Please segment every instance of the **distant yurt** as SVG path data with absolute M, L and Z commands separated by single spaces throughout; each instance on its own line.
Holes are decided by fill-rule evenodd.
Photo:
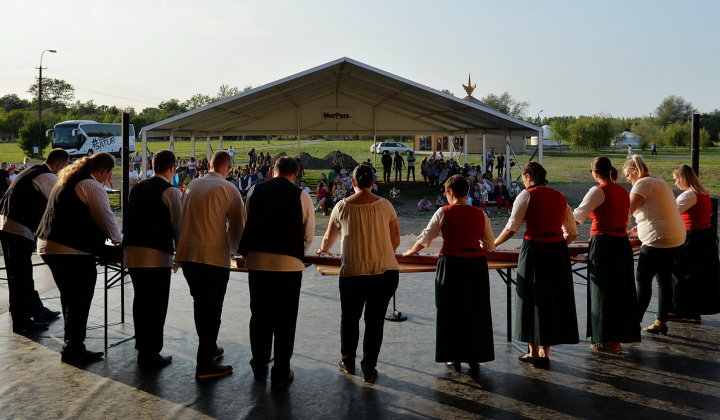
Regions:
M 541 127 L 543 131 L 543 146 L 557 146 L 561 144 L 557 141 L 551 139 L 551 135 L 555 132 L 550 125 L 545 125 Z M 537 136 L 532 136 L 530 142 L 531 140 L 531 146 L 538 146 L 538 140 Z
M 634 148 L 640 146 L 639 136 L 636 135 L 629 131 L 624 131 L 618 135 L 618 139 L 614 142 L 614 146 L 617 147 L 625 146 L 626 147 L 629 145 Z

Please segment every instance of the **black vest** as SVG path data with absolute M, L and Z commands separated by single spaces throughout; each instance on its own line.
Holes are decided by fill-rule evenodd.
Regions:
M 90 209 L 78 196 L 75 191 L 77 183 L 86 179 L 93 179 L 88 175 L 64 184 L 56 184 L 52 191 L 44 214 L 39 225 L 37 232 L 38 238 L 55 242 L 68 247 L 98 256 L 103 255 L 106 237 L 97 226 L 91 216 Z
M 173 235 L 170 211 L 162 199 L 163 191 L 173 186 L 162 178 L 155 176 L 138 182 L 132 189 L 128 199 L 128 207 L 123 225 L 124 229 L 123 246 L 137 246 L 159 250 L 170 254 L 174 254 Z
M 250 251 L 256 251 L 268 253 L 286 255 L 303 260 L 305 234 L 300 196 L 303 192 L 286 178 L 279 176 L 255 185 L 251 198 L 249 212 L 239 246 L 238 253 L 246 257 Z
M 45 210 L 48 201 L 41 191 L 36 190 L 33 184 L 33 180 L 39 175 L 53 172 L 43 163 L 24 170 L 18 174 L 12 183 L 0 202 L 0 213 L 10 219 L 25 226 L 33 232 L 37 230 L 39 224 Z

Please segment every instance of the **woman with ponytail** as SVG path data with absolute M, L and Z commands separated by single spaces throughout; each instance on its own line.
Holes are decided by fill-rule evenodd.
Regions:
M 684 192 L 677 197 L 676 202 L 686 228 L 686 239 L 684 244 L 678 251 L 673 271 L 673 305 L 668 320 L 685 322 L 700 323 L 702 314 L 715 314 L 720 312 L 720 282 L 718 276 L 718 247 L 717 238 L 711 227 L 711 204 L 709 192 L 700 182 L 692 168 L 687 165 L 681 165 L 676 168 L 673 175 L 675 185 Z
M 567 245 L 577 236 L 576 222 L 563 194 L 547 187 L 546 170 L 538 162 L 529 162 L 522 171 L 522 180 L 526 187 L 518 196 L 505 229 L 495 241 L 496 247 L 508 240 L 526 223 L 526 228 L 518 262 L 516 288 L 516 313 L 513 337 L 519 341 L 528 342 L 529 352 L 519 357 L 519 362 L 532 364 L 537 368 L 549 366 L 550 347 L 559 344 L 577 344 L 579 340 L 571 267 Z
M 639 238 L 643 244 L 635 273 L 638 299 L 638 319 L 641 323 L 652 297 L 652 280 L 656 277 L 658 284 L 658 310 L 654 324 L 642 330 L 649 333 L 666 335 L 668 331 L 667 324 L 669 311 L 673 300 L 672 279 L 672 272 L 677 252 L 685 240 L 685 228 L 672 191 L 669 185 L 659 178 L 649 174 L 649 170 L 641 155 L 636 154 L 624 164 L 623 171 L 624 177 L 633 185 L 630 195 L 630 213 L 635 217 L 637 225 L 629 233 L 629 238 Z
M 100 359 L 104 353 L 90 351 L 85 348 L 86 326 L 97 276 L 96 258 L 104 253 L 104 247 L 107 237 L 117 244 L 122 243 L 122 235 L 110 206 L 107 194 L 102 186 L 115 164 L 115 159 L 109 153 L 99 152 L 90 157 L 85 157 L 65 168 L 58 175 L 59 180 L 52 191 L 37 233 L 38 239 L 38 252 L 49 267 L 60 292 L 65 325 L 64 345 L 61 354 L 61 361 L 68 363 L 84 363 Z
M 637 316 L 637 297 L 635 287 L 633 254 L 626 230 L 630 222 L 630 201 L 628 193 L 624 188 L 616 183 L 618 172 L 607 157 L 597 157 L 592 161 L 590 171 L 593 178 L 599 185 L 590 189 L 579 206 L 574 212 L 575 221 L 581 225 L 588 216 L 593 219 L 588 259 L 588 269 L 589 273 L 588 288 L 589 298 L 586 336 L 591 338 L 590 349 L 619 355 L 622 350 L 620 343 L 640 342 L 640 326 Z
M 372 166 L 362 164 L 355 167 L 352 182 L 355 192 L 352 196 L 338 202 L 332 211 L 329 223 L 320 248 L 315 252 L 320 255 L 328 252 L 341 235 L 341 265 L 339 275 L 339 285 L 341 305 L 341 350 L 342 358 L 338 364 L 341 371 L 354 375 L 356 354 L 359 338 L 359 321 L 364 309 L 365 332 L 361 365 L 364 381 L 371 383 L 377 378 L 376 366 L 383 338 L 384 319 L 390 299 L 398 286 L 399 268 L 394 253 L 400 243 L 399 227 L 396 212 L 390 202 L 373 194 L 370 189 L 375 182 Z

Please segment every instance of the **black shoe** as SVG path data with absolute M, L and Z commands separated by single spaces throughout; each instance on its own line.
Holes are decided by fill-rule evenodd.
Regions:
M 377 378 L 378 373 L 376 369 L 372 368 L 374 369 L 368 370 L 364 370 L 363 373 L 363 381 L 367 383 L 374 383 Z
M 90 351 L 85 349 L 80 351 L 69 351 L 63 350 L 61 354 L 61 361 L 65 363 L 72 364 L 79 364 L 92 362 L 100 360 L 104 356 L 104 352 L 96 352 Z
M 151 370 L 158 369 L 164 367 L 168 365 L 172 362 L 172 356 L 161 356 L 160 353 L 149 357 L 139 356 L 137 362 L 138 366 L 143 370 Z
M 342 360 L 338 362 L 338 366 L 340 370 L 347 374 L 354 375 L 355 373 L 355 367 L 346 365 L 344 361 L 342 361 Z
M 33 332 L 40 331 L 48 329 L 48 324 L 43 322 L 36 322 L 29 319 L 23 322 L 13 322 L 13 332 L 20 334 L 24 332 Z
M 550 361 L 548 357 L 532 357 L 528 354 L 518 356 L 518 360 L 523 363 L 533 364 L 532 365 L 537 368 L 545 368 L 549 366 Z
M 216 361 L 224 356 L 224 348 L 218 346 L 216 352 L 213 357 L 213 361 Z
M 208 379 L 215 378 L 231 374 L 233 370 L 232 366 L 228 365 L 221 365 L 213 364 L 212 366 L 205 368 L 196 368 L 196 372 L 195 379 Z
M 652 326 L 645 328 L 643 328 L 643 331 L 654 334 L 661 334 L 667 336 L 668 329 L 667 325 L 657 325 L 653 324 Z
M 470 375 L 475 375 L 479 374 L 480 368 L 480 367 L 479 363 L 469 363 L 468 362 Z
M 45 307 L 42 311 L 37 314 L 33 317 L 35 321 L 36 322 L 41 323 L 50 321 L 60 316 L 61 312 L 51 310 Z
M 288 375 L 285 379 L 277 380 L 273 379 L 271 384 L 272 388 L 280 388 L 284 387 L 288 385 L 294 381 L 294 373 L 291 369 Z
M 460 372 L 461 370 L 461 363 L 459 362 L 446 362 L 446 367 L 452 369 L 453 369 L 457 372 Z

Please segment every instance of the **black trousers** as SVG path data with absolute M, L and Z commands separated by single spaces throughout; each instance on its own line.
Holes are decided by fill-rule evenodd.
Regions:
M 413 166 L 408 166 L 407 169 L 407 180 L 408 182 L 410 178 L 410 174 L 412 171 L 412 177 L 414 182 L 415 180 L 415 167 Z
M 0 231 L 0 241 L 3 251 L 8 280 L 8 285 L 10 310 L 13 323 L 25 323 L 36 314 L 40 313 L 45 308 L 34 286 L 32 258 L 32 254 L 35 249 L 35 242 L 16 234 Z
M 274 350 L 274 364 L 271 374 L 271 380 L 282 380 L 289 375 L 291 358 L 293 353 L 302 277 L 302 271 L 286 272 L 279 272 L 250 270 L 248 277 L 251 315 L 250 324 L 250 338 L 252 355 L 251 366 L 260 367 L 267 365 L 271 357 L 271 350 Z
M 169 300 L 171 271 L 171 267 L 160 267 L 156 268 L 128 268 L 135 294 L 133 304 L 133 315 L 135 330 L 136 348 L 139 352 L 138 358 L 152 357 L 159 354 L 163 347 L 163 335 Z
M 213 358 L 217 350 L 217 339 L 221 322 L 222 309 L 230 272 L 229 268 L 191 262 L 183 262 L 182 267 L 184 276 L 189 286 L 191 294 L 194 300 L 194 319 L 199 341 L 196 359 L 198 369 L 204 369 L 214 365 Z
M 658 283 L 658 311 L 656 316 L 659 321 L 663 322 L 667 322 L 668 314 L 672 304 L 673 297 L 672 274 L 676 254 L 680 247 L 668 248 L 657 248 L 643 245 L 640 254 L 636 271 L 636 282 L 638 301 L 639 321 L 641 322 L 648 307 L 652 296 L 652 281 L 654 277 Z
M 363 342 L 363 357 L 360 368 L 364 371 L 372 370 L 376 367 L 382 342 L 385 317 L 390 300 L 397 288 L 399 280 L 399 272 L 395 270 L 389 270 L 382 274 L 369 276 L 339 277 L 339 284 L 341 307 L 341 348 L 342 360 L 350 369 L 354 368 L 357 348 L 359 340 L 359 321 L 364 309 L 365 332 Z
M 397 182 L 399 177 L 400 182 L 402 179 L 402 167 L 396 167 L 395 170 L 395 182 Z
M 95 256 L 88 255 L 44 254 L 42 258 L 51 270 L 54 280 L 60 292 L 61 304 L 65 322 L 65 332 L 63 352 L 77 352 L 85 350 L 84 341 L 86 337 L 86 331 L 89 312 L 94 294 L 97 277 L 97 270 Z
M 388 183 L 391 182 L 390 175 L 391 177 L 391 166 L 383 166 L 383 181 Z

